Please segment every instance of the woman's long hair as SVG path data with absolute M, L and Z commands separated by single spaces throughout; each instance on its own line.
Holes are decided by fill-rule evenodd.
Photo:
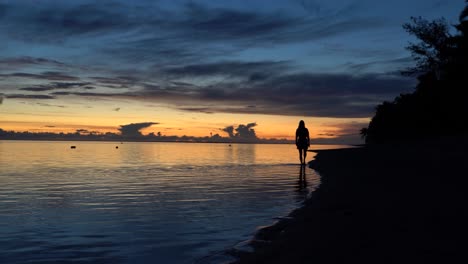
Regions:
M 298 127 L 298 129 L 302 130 L 303 129 L 305 128 L 305 122 L 302 120 L 300 120 Z

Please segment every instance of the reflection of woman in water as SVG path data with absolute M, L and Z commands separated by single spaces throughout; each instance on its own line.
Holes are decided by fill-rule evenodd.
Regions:
M 305 124 L 303 120 L 301 120 L 297 129 L 296 132 L 295 140 L 297 148 L 298 149 L 300 158 L 301 164 L 305 164 L 305 162 L 307 154 L 307 150 L 310 145 L 310 141 L 309 132 L 307 128 L 306 129 Z

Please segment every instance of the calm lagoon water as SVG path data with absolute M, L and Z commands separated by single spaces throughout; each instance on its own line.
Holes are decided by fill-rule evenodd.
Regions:
M 223 252 L 250 238 L 259 227 L 272 224 L 276 217 L 285 216 L 304 201 L 308 194 L 319 185 L 319 177 L 313 170 L 306 168 L 306 184 L 299 182 L 300 170 L 297 151 L 293 145 L 211 144 L 183 143 L 135 143 L 87 142 L 0 141 L 0 263 L 217 263 L 230 260 Z M 76 145 L 76 149 L 71 149 L 70 145 Z M 314 156 L 310 153 L 309 160 Z

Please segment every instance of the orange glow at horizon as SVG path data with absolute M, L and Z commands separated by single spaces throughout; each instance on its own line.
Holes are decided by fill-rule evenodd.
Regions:
M 229 135 L 221 129 L 230 126 L 236 127 L 241 124 L 256 123 L 255 130 L 257 137 L 268 139 L 272 138 L 294 140 L 295 132 L 300 120 L 304 120 L 312 138 L 334 138 L 344 133 L 351 122 L 366 124 L 370 118 L 326 118 L 299 116 L 288 116 L 249 114 L 237 114 L 217 113 L 211 114 L 179 111 L 166 107 L 149 107 L 119 102 L 121 107 L 116 111 L 116 103 L 104 102 L 94 106 L 68 104 L 68 107 L 55 109 L 34 104 L 26 104 L 12 100 L 8 100 L 0 106 L 0 128 L 4 130 L 22 132 L 28 131 L 33 132 L 73 133 L 80 129 L 102 133 L 110 132 L 118 134 L 120 126 L 135 123 L 151 122 L 158 123 L 140 130 L 143 135 L 160 133 L 165 136 L 182 136 L 205 137 L 218 134 L 224 138 Z
M 91 132 L 105 133 L 108 132 L 119 134 L 120 125 L 113 126 L 109 125 L 73 124 L 50 122 L 35 122 L 5 121 L 0 121 L 0 128 L 7 131 L 24 132 L 40 132 L 63 133 L 73 133 L 81 129 L 87 130 Z M 224 127 L 207 126 L 192 126 L 182 127 L 169 127 L 161 124 L 157 124 L 140 130 L 143 135 L 147 135 L 151 133 L 158 134 L 158 132 L 165 136 L 185 136 L 204 137 L 218 134 L 223 137 L 228 137 L 227 133 L 221 130 Z M 267 122 L 260 123 L 254 128 L 258 137 L 260 138 L 273 139 L 271 138 L 294 140 L 296 126 L 296 119 L 290 118 L 290 122 L 282 122 L 278 124 L 270 124 Z M 308 118 L 311 120 L 310 125 L 306 125 L 309 129 L 311 138 L 336 138 L 332 134 L 339 135 L 341 130 L 340 126 L 327 125 L 327 122 L 334 122 L 340 124 L 335 120 L 329 120 L 317 122 L 321 118 Z M 233 126 L 236 127 L 241 123 L 234 123 Z

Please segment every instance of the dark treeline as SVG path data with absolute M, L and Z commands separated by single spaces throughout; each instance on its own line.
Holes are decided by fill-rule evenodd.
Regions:
M 376 107 L 376 112 L 367 128 L 362 128 L 361 133 L 367 143 L 378 143 L 447 137 L 456 137 L 468 135 L 468 20 L 468 0 L 466 0 L 466 5 L 459 18 L 459 24 L 449 26 L 445 19 L 429 21 L 419 17 L 412 17 L 411 22 L 402 26 L 408 33 L 417 37 L 420 43 L 411 43 L 407 47 L 416 63 L 414 67 L 405 70 L 401 74 L 417 76 L 419 82 L 414 92 L 409 94 L 402 94 L 395 98 L 393 102 L 384 102 Z M 457 31 L 453 36 L 450 32 L 453 27 Z
M 247 138 L 234 135 L 229 137 L 224 137 L 217 134 L 210 136 L 201 137 L 187 136 L 174 136 L 149 133 L 148 135 L 136 134 L 122 134 L 109 132 L 103 133 L 88 131 L 77 130 L 77 131 L 68 133 L 38 132 L 25 132 L 7 131 L 0 128 L 0 140 L 46 140 L 79 141 L 103 141 L 148 142 L 189 142 L 212 143 L 248 143 L 271 144 L 279 144 L 292 143 L 293 141 L 285 139 L 265 139 L 256 137 L 249 137 Z

